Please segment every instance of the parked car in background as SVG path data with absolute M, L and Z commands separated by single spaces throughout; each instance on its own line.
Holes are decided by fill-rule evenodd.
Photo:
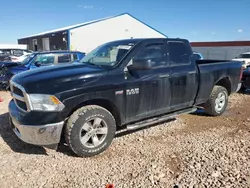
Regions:
M 21 62 L 25 59 L 31 54 L 33 53 L 24 53 L 24 55 L 18 56 L 12 55 L 10 56 L 11 62 Z
M 4 89 L 9 87 L 9 81 L 11 77 L 21 72 L 46 66 L 52 66 L 58 64 L 70 63 L 71 62 L 78 61 L 84 57 L 85 53 L 77 51 L 63 51 L 59 50 L 61 51 L 53 51 L 39 52 L 35 52 L 29 55 L 21 62 L 0 62 L 0 88 Z
M 0 47 L 0 51 L 5 54 L 9 56 L 10 57 L 10 61 L 15 62 L 20 62 L 24 60 L 27 56 L 28 55 L 32 53 L 32 51 L 24 49 L 17 49 L 7 48 L 3 48 L 1 49 Z
M 239 56 L 234 58 L 233 60 L 240 61 L 244 64 L 242 64 L 243 68 L 246 68 L 249 64 L 250 66 L 250 52 L 244 52 L 246 53 L 241 53 Z
M 9 55 L 5 53 L 0 50 L 0 62 L 7 62 L 11 61 L 11 59 L 10 55 Z
M 230 94 L 235 93 L 241 83 L 242 67 L 240 62 L 213 60 L 195 60 L 189 41 L 184 39 L 159 39 L 131 39 L 114 41 L 101 45 L 89 53 L 76 64 L 71 63 L 64 66 L 47 67 L 18 74 L 11 79 L 10 86 L 13 99 L 9 102 L 10 125 L 17 136 L 25 142 L 36 145 L 45 146 L 58 144 L 63 136 L 69 146 L 77 155 L 87 157 L 97 155 L 108 148 L 115 136 L 116 131 L 122 128 L 133 130 L 164 121 L 184 113 L 191 113 L 197 110 L 197 107 L 202 108 L 211 116 L 219 116 L 223 114 L 227 107 Z
M 193 52 L 194 58 L 196 60 L 200 60 L 204 59 L 201 53 L 195 52 Z
M 247 89 L 250 89 L 250 65 L 249 65 L 244 69 L 242 77 L 242 83 L 241 90 L 243 90 L 243 91 Z

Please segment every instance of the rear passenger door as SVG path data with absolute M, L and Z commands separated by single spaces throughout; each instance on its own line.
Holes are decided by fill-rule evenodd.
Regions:
M 169 53 L 168 58 L 169 56 L 169 63 L 171 68 L 170 79 L 169 77 L 171 94 L 170 109 L 171 111 L 178 110 L 192 106 L 194 102 L 198 88 L 198 72 L 194 61 L 191 60 L 192 55 L 192 51 L 190 49 L 189 43 L 184 41 L 179 41 L 173 40 L 175 41 L 168 41 L 167 44 Z

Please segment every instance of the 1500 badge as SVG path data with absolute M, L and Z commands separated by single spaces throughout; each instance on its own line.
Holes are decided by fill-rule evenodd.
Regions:
M 129 95 L 139 94 L 139 88 L 135 88 L 133 89 L 128 89 L 126 90 L 126 94 Z

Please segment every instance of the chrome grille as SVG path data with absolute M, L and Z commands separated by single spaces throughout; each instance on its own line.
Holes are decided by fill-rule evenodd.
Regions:
M 11 93 L 12 96 L 18 108 L 24 111 L 27 111 L 28 109 L 27 104 L 27 100 L 25 99 L 27 99 L 25 91 L 22 87 L 15 83 L 11 81 L 10 83 Z

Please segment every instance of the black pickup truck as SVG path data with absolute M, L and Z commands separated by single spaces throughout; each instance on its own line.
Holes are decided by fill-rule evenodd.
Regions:
M 57 145 L 63 137 L 73 152 L 80 156 L 92 156 L 103 152 L 112 142 L 117 130 L 121 128 L 131 130 L 152 124 L 161 122 L 180 114 L 194 112 L 198 107 L 203 108 L 209 115 L 216 116 L 223 114 L 228 104 L 228 96 L 239 89 L 242 72 L 242 67 L 240 62 L 204 60 L 195 61 L 188 39 L 174 39 L 152 38 L 150 39 L 132 39 L 109 42 L 96 48 L 77 63 L 59 66 L 45 67 L 17 74 L 11 80 L 11 93 L 13 97 L 9 104 L 10 123 L 17 136 L 23 141 L 31 144 L 50 147 L 52 145 Z

